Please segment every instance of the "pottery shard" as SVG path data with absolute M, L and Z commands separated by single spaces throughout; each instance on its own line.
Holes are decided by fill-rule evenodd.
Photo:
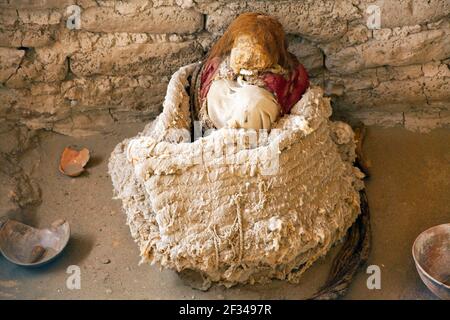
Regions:
M 193 62 L 201 58 L 203 54 L 201 46 L 194 41 L 188 41 L 177 43 L 164 43 L 132 44 L 127 46 L 119 47 L 105 48 L 100 50 L 85 52 L 79 52 L 71 56 L 71 71 L 78 76 L 90 76 L 98 74 L 105 75 L 118 75 L 125 74 L 130 76 L 141 75 L 166 75 L 171 73 L 179 67 L 185 64 Z
M 194 10 L 187 10 L 177 7 L 164 7 L 144 9 L 143 11 L 135 11 L 129 12 L 127 9 L 123 14 L 111 7 L 92 7 L 83 11 L 81 25 L 84 30 L 95 32 L 106 32 L 159 33 L 193 33 L 202 29 L 203 23 L 203 18 L 202 14 Z
M 0 82 L 2 83 L 9 79 L 17 70 L 24 56 L 25 52 L 24 50 L 20 50 L 9 48 L 4 48 L 0 47 Z
M 70 147 L 66 147 L 61 155 L 60 164 L 59 168 L 60 172 L 68 176 L 75 177 L 80 175 L 84 170 L 85 165 L 86 165 L 90 158 L 90 154 L 89 149 L 85 148 L 78 150 L 74 148 Z
M 433 30 L 412 34 L 405 37 L 395 36 L 387 40 L 372 40 L 354 47 L 349 47 L 335 53 L 331 53 L 327 56 L 326 65 L 330 71 L 345 74 L 353 73 L 366 68 L 371 68 L 385 65 L 398 66 L 422 63 L 432 60 L 440 60 L 444 59 L 450 55 L 450 30 L 446 29 L 440 30 Z

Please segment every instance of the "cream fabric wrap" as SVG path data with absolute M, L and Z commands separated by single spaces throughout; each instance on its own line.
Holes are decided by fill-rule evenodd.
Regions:
M 328 121 L 331 111 L 329 98 L 324 98 L 322 88 L 311 87 L 293 108 L 291 112 L 277 121 L 264 143 L 254 146 L 250 144 L 243 148 L 235 148 L 236 143 L 249 135 L 249 130 L 221 129 L 193 142 L 186 142 L 186 135 L 190 126 L 189 97 L 186 92 L 187 80 L 195 65 L 190 65 L 182 68 L 173 75 L 169 83 L 162 113 L 137 136 L 120 143 L 113 152 L 108 166 L 117 198 L 121 199 L 132 235 L 140 249 L 143 260 L 178 271 L 194 270 L 202 274 L 205 279 L 229 286 L 239 283 L 264 282 L 274 278 L 297 282 L 300 276 L 314 261 L 328 252 L 332 245 L 342 238 L 359 214 L 359 190 L 363 187 L 361 172 L 352 165 L 355 158 L 353 132 L 346 124 Z M 276 171 L 265 172 L 274 161 Z
M 272 93 L 265 89 L 258 86 L 243 83 L 242 85 L 235 81 L 223 79 L 213 81 L 207 95 L 207 106 L 208 114 L 213 124 L 219 129 L 223 127 L 253 129 L 257 130 L 262 129 L 270 129 L 272 125 L 278 118 L 281 108 Z

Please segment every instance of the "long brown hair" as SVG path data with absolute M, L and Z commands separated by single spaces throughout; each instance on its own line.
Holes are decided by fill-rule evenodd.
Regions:
M 236 38 L 241 35 L 250 35 L 265 49 L 269 56 L 274 59 L 273 64 L 277 63 L 283 67 L 288 69 L 295 65 L 295 57 L 288 52 L 288 45 L 285 33 L 281 24 L 275 18 L 256 12 L 250 12 L 239 15 L 229 26 L 221 38 L 211 48 L 206 61 L 208 61 L 216 57 L 224 57 L 230 53 Z

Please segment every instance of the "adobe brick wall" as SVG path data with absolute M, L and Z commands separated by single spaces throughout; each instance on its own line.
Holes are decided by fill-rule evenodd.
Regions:
M 278 18 L 289 35 L 291 50 L 309 70 L 313 83 L 322 85 L 332 98 L 336 117 L 350 120 L 362 120 L 368 124 L 400 125 L 413 129 L 424 129 L 450 124 L 450 2 L 446 0 L 402 0 L 396 1 L 338 0 L 239 1 L 207 0 L 130 0 L 126 1 L 80 0 L 0 0 L 0 121 L 23 124 L 34 129 L 44 128 L 71 135 L 85 135 L 108 126 L 115 121 L 147 121 L 159 114 L 166 86 L 171 74 L 180 66 L 199 60 L 232 19 L 242 12 L 259 11 L 268 13 Z M 66 28 L 67 7 L 76 3 L 81 9 L 81 30 Z M 367 6 L 377 4 L 381 9 L 381 29 L 372 30 L 367 27 Z

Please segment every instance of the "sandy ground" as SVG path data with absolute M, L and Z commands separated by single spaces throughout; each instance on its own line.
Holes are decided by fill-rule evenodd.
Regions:
M 184 284 L 174 272 L 147 265 L 138 266 L 139 256 L 137 247 L 132 240 L 122 212 L 120 200 L 112 200 L 112 186 L 107 171 L 107 163 L 110 153 L 116 144 L 126 137 L 132 136 L 143 128 L 143 124 L 117 126 L 110 133 L 86 138 L 75 138 L 49 133 L 41 134 L 38 147 L 30 150 L 22 157 L 21 163 L 25 170 L 37 180 L 42 190 L 42 205 L 23 213 L 26 222 L 39 227 L 45 227 L 58 218 L 65 218 L 71 223 L 72 238 L 62 256 L 44 267 L 32 269 L 15 266 L 0 256 L 0 299 L 299 299 L 307 297 L 324 282 L 336 248 L 307 271 L 301 283 L 295 286 L 277 280 L 268 285 L 238 286 L 228 289 L 213 286 L 207 293 L 192 289 Z M 376 264 L 381 268 L 381 290 L 369 290 L 366 285 L 368 275 L 362 268 L 345 298 L 352 299 L 434 299 L 417 275 L 411 255 L 411 246 L 416 236 L 422 231 L 434 225 L 450 222 L 450 129 L 438 129 L 426 134 L 413 133 L 399 128 L 386 129 L 369 127 L 364 151 L 371 163 L 371 178 L 367 182 L 367 191 L 372 214 L 373 244 L 369 265 Z M 88 147 L 93 153 L 86 173 L 77 178 L 65 177 L 59 173 L 57 167 L 60 154 L 65 146 L 73 144 Z M 66 287 L 67 269 L 71 264 L 81 267 L 81 289 L 70 290 Z

